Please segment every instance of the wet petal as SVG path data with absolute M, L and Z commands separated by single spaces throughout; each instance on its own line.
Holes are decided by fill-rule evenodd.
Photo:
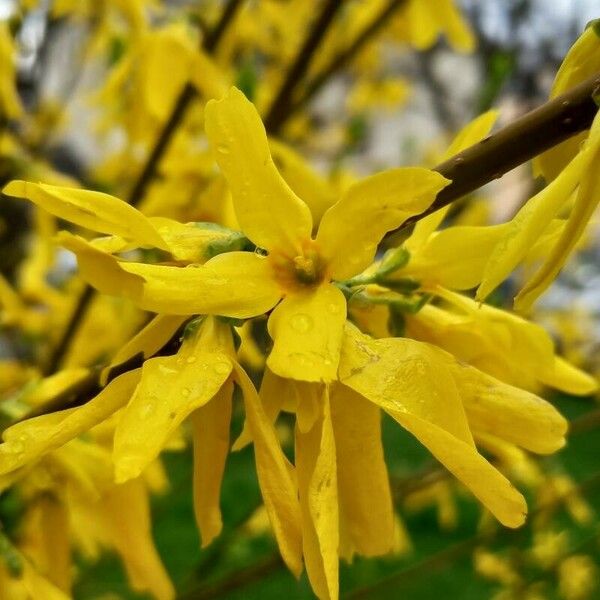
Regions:
M 294 469 L 281 450 L 273 425 L 266 416 L 258 395 L 251 381 L 241 367 L 235 364 L 236 381 L 242 389 L 248 425 L 253 439 L 257 472 L 262 495 L 283 560 L 294 575 L 298 578 L 302 570 L 302 535 L 300 507 Z
M 338 600 L 338 564 L 339 528 L 336 451 L 335 442 L 328 396 L 325 390 L 321 417 L 309 432 L 304 434 L 296 429 L 296 464 L 303 523 L 303 551 L 308 576 L 314 591 L 321 600 Z
M 346 317 L 346 301 L 341 291 L 331 284 L 324 284 L 319 287 L 287 296 L 272 312 L 268 322 L 269 333 L 275 342 L 273 348 L 267 359 L 268 366 L 277 375 L 305 381 L 331 381 L 336 378 L 343 327 Z
M 227 381 L 212 400 L 192 413 L 191 420 L 193 431 L 194 455 L 194 510 L 202 541 L 202 547 L 206 547 L 221 532 L 222 524 L 220 505 L 221 484 L 227 456 L 229 452 L 229 439 L 232 404 L 233 382 Z
M 296 196 L 278 172 L 272 160 L 264 127 L 255 108 L 238 89 L 233 88 L 219 101 L 210 101 L 205 107 L 205 129 L 219 165 L 226 178 L 232 193 L 236 215 L 242 230 L 256 245 L 271 251 L 276 250 L 293 257 L 301 254 L 301 243 L 311 237 L 312 219 L 308 206 Z
M 387 338 L 375 340 L 362 333 L 354 326 L 347 323 L 344 336 L 339 371 L 339 380 L 387 411 L 392 410 L 407 412 L 438 425 L 470 446 L 474 445 L 455 380 L 447 364 L 448 355 L 434 346 L 404 338 Z
M 345 279 L 362 271 L 372 262 L 378 245 L 385 233 L 399 226 L 409 217 L 420 213 L 432 203 L 438 192 L 451 182 L 438 173 L 423 168 L 408 167 L 385 171 L 361 180 L 351 186 L 337 203 L 326 211 L 321 221 L 316 239 L 322 254 L 328 261 L 334 279 Z
M 136 369 L 117 377 L 94 398 L 82 406 L 29 419 L 16 424 L 6 430 L 3 435 L 4 443 L 0 445 L 0 473 L 6 473 L 22 466 L 63 445 L 108 418 L 127 403 L 140 378 L 140 370 Z
M 10 196 L 26 198 L 52 214 L 82 227 L 103 233 L 119 236 L 136 241 L 141 244 L 168 250 L 166 243 L 147 218 L 135 208 L 123 201 L 113 196 L 100 192 L 14 180 L 5 187 L 3 193 Z
M 159 454 L 169 437 L 188 415 L 214 398 L 232 371 L 232 362 L 225 353 L 204 351 L 200 335 L 197 340 L 183 345 L 175 356 L 151 358 L 144 363 L 140 382 L 130 402 L 124 411 L 115 431 L 114 444 L 115 479 L 120 484 L 138 475 Z
M 381 436 L 381 416 L 380 409 L 346 386 L 335 386 L 331 401 L 331 409 L 336 448 L 338 489 L 340 508 L 340 516 L 344 523 L 351 547 L 363 556 L 377 556 L 393 551 L 395 536 L 395 518 L 387 469 L 385 461 Z

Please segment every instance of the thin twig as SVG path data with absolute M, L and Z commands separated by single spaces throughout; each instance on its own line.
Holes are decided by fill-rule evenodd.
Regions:
M 353 60 L 358 53 L 372 40 L 389 21 L 392 16 L 406 4 L 406 0 L 391 0 L 384 8 L 365 28 L 347 48 L 335 56 L 327 66 L 307 84 L 303 93 L 297 101 L 291 105 L 286 116 L 288 118 L 306 105 L 314 96 L 332 77 Z
M 327 0 L 319 17 L 315 22 L 306 39 L 299 51 L 294 62 L 288 70 L 284 82 L 272 103 L 265 120 L 265 127 L 269 133 L 276 134 L 289 116 L 289 109 L 292 102 L 294 93 L 308 69 L 315 52 L 325 35 L 337 12 L 344 3 L 340 0 Z

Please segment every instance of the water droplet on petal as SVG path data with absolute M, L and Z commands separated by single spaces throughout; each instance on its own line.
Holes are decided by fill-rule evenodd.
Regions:
M 216 151 L 222 154 L 229 154 L 230 151 L 228 146 L 223 144 L 219 144 L 216 149 L 218 150 Z
M 140 419 L 144 420 L 148 418 L 152 413 L 154 409 L 154 407 L 152 403 L 145 403 L 139 410 L 139 415 Z
M 224 362 L 218 362 L 214 365 L 214 369 L 216 373 L 221 374 L 225 374 L 229 372 L 231 368 L 229 363 L 222 361 Z
M 312 318 L 308 315 L 300 313 L 293 316 L 291 320 L 291 327 L 296 331 L 300 333 L 305 333 L 309 331 L 313 326 L 313 322 Z
M 194 356 L 189 356 L 186 360 L 186 361 L 188 364 L 192 364 L 196 362 L 197 358 Z
M 183 395 L 181 396 L 187 397 L 185 398 L 189 397 L 191 392 L 189 388 L 182 388 L 181 394 Z

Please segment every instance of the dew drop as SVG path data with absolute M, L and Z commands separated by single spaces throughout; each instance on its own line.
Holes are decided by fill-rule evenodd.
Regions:
M 214 371 L 219 374 L 225 374 L 229 372 L 230 370 L 230 366 L 228 363 L 224 362 L 217 362 L 214 366 Z
M 300 313 L 293 316 L 291 320 L 291 327 L 296 331 L 300 333 L 306 333 L 312 328 L 313 324 L 312 318 L 308 315 Z
M 338 314 L 340 311 L 340 306 L 334 303 L 330 303 L 328 306 L 328 309 L 331 314 Z
M 189 388 L 182 388 L 181 394 L 183 395 L 181 396 L 187 397 L 185 398 L 189 397 L 191 392 Z
M 194 356 L 189 356 L 186 360 L 186 361 L 188 364 L 192 364 L 196 362 L 197 358 Z
M 221 153 L 222 154 L 229 154 L 230 151 L 228 146 L 226 145 L 220 144 L 218 145 L 217 146 L 217 152 Z

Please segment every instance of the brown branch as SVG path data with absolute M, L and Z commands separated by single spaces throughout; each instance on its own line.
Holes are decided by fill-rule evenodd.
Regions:
M 391 0 L 386 6 L 365 28 L 347 48 L 334 57 L 326 67 L 308 83 L 303 94 L 289 109 L 286 118 L 297 112 L 300 108 L 304 107 L 327 82 L 344 67 L 351 62 L 367 43 L 373 39 L 388 22 L 393 15 L 406 4 L 406 0 Z
M 598 110 L 597 98 L 600 91 L 600 71 L 593 76 L 567 92 L 551 100 L 534 110 L 527 113 L 502 129 L 437 166 L 433 169 L 453 182 L 440 192 L 434 202 L 426 211 L 407 220 L 397 231 L 403 229 L 479 188 L 538 155 L 583 131 L 589 129 Z
M 131 190 L 127 200 L 131 205 L 136 206 L 142 201 L 150 184 L 156 173 L 158 166 L 168 147 L 175 133 L 182 122 L 191 103 L 197 95 L 196 89 L 189 83 L 184 86 L 166 123 L 162 129 L 149 155 L 141 172 Z M 76 332 L 85 316 L 94 295 L 93 289 L 87 284 L 62 334 L 48 361 L 43 370 L 45 374 L 53 373 L 59 368 L 66 354 L 72 337 Z M 242 0 L 229 0 L 219 20 L 212 31 L 203 38 L 202 46 L 205 51 L 213 53 L 227 30 L 228 25 L 232 23 L 238 10 L 242 4 Z
M 340 0 L 327 0 L 319 17 L 315 22 L 306 39 L 299 51 L 294 62 L 287 72 L 284 82 L 272 103 L 265 119 L 265 128 L 271 134 L 276 134 L 289 116 L 289 111 L 295 89 L 306 73 L 317 48 L 324 37 L 337 12 L 344 3 Z

